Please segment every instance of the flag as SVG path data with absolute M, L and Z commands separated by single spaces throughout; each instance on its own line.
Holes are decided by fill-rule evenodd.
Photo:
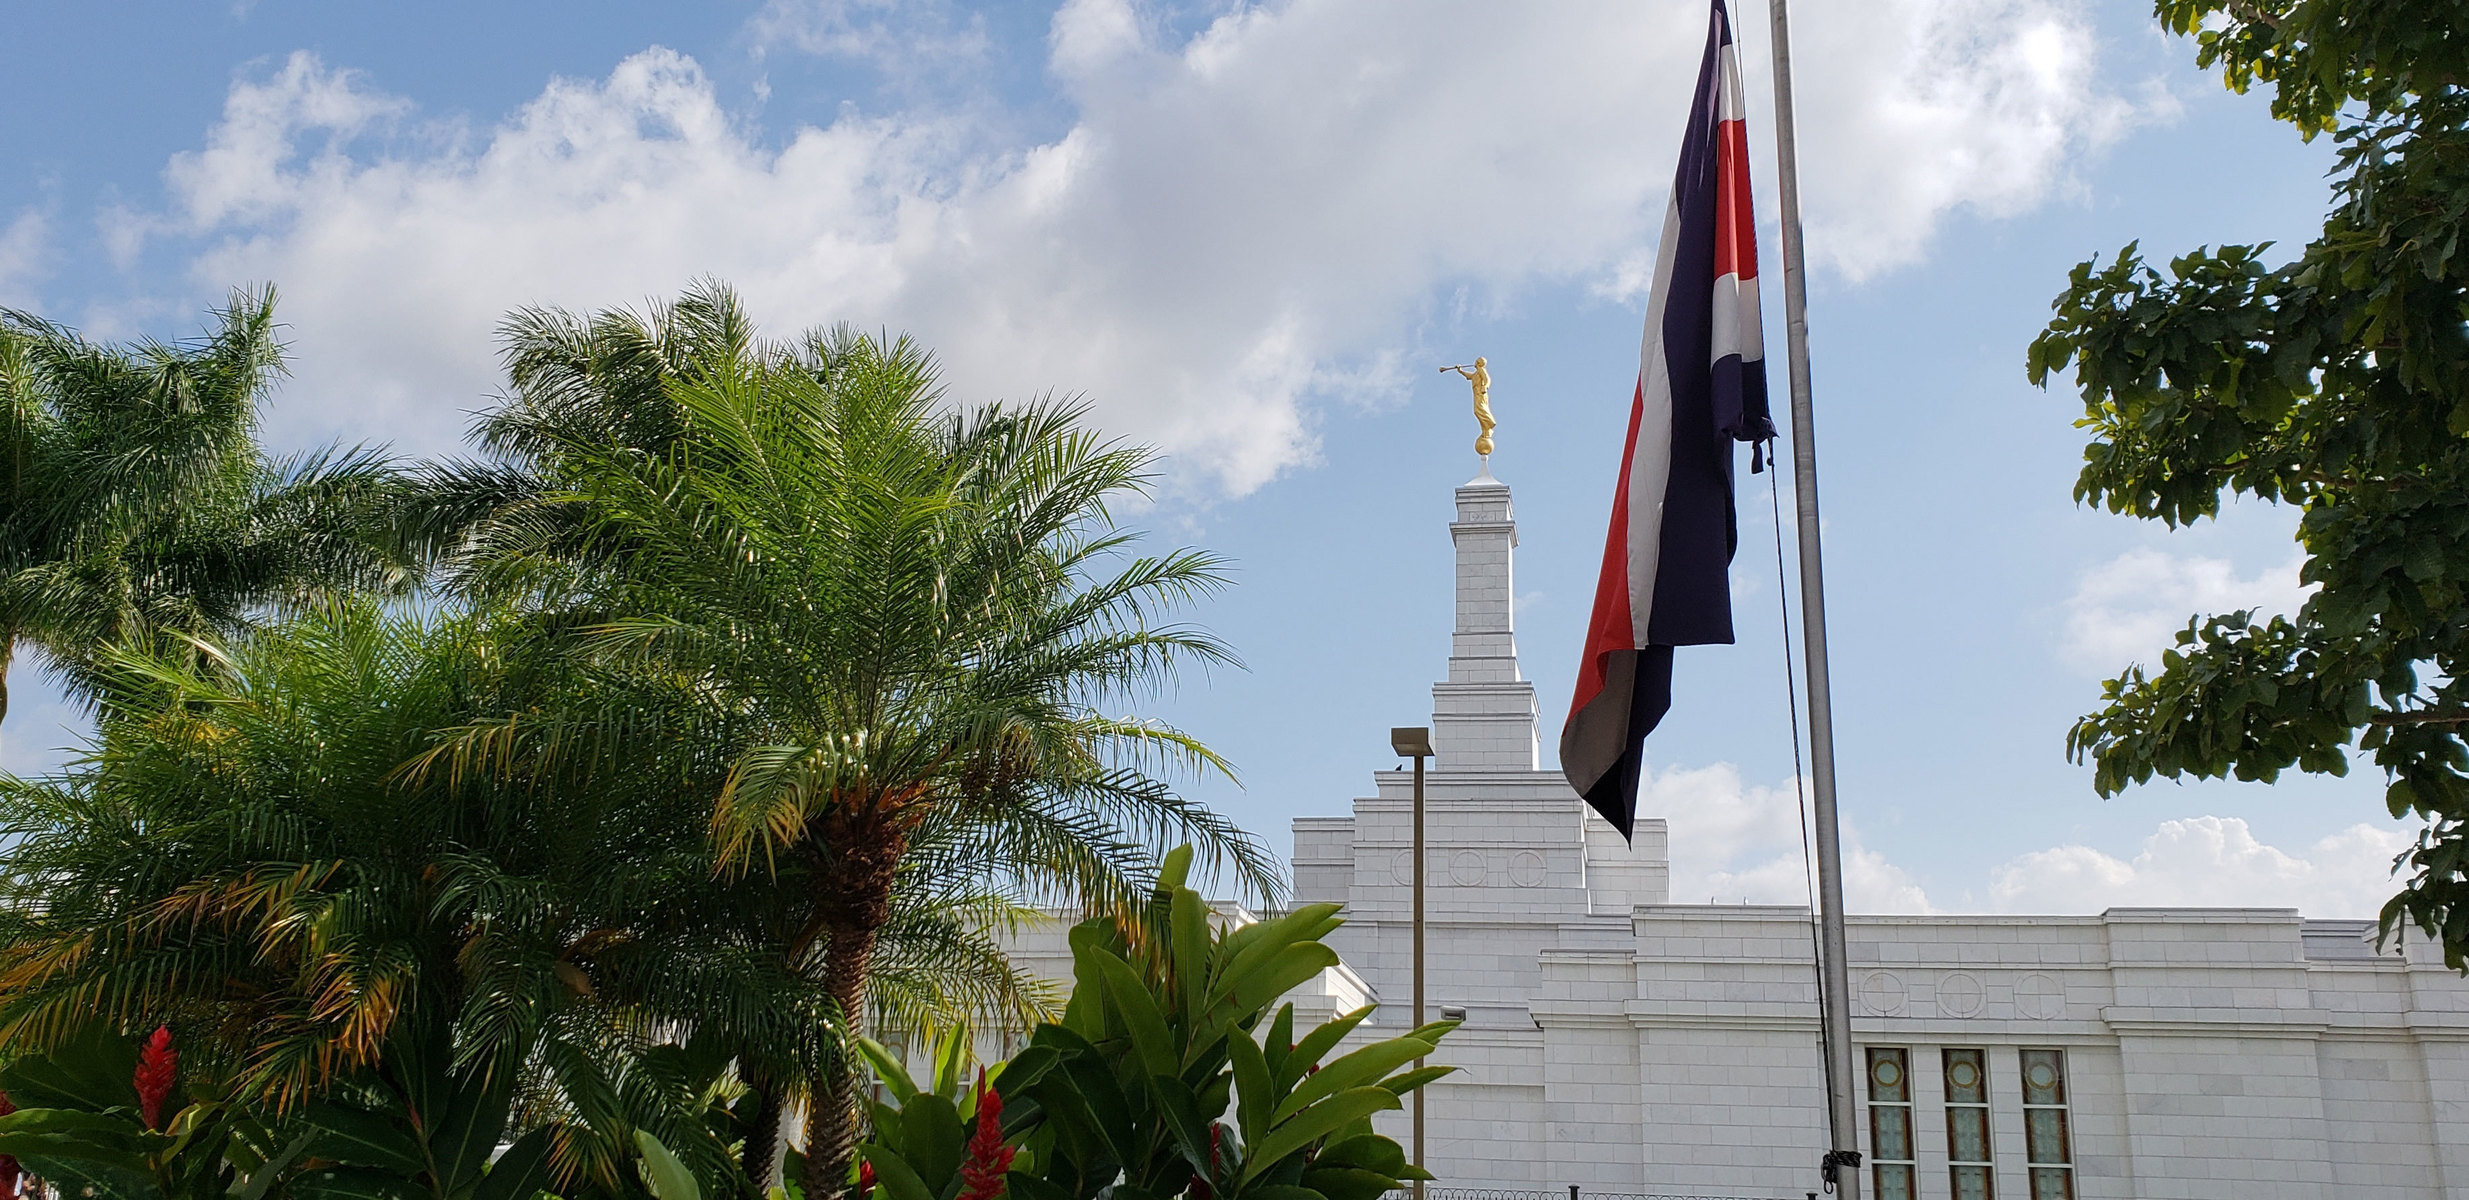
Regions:
M 1644 741 L 1670 707 L 1673 647 L 1733 642 L 1727 571 L 1737 540 L 1733 494 L 1734 442 L 1752 442 L 1752 472 L 1763 469 L 1763 444 L 1774 437 L 1766 395 L 1741 83 L 1724 0 L 1713 0 L 1709 35 L 1662 232 L 1620 474 L 1613 498 L 1605 553 L 1570 714 L 1561 736 L 1561 763 L 1571 786 L 1627 838 L 1633 829 Z

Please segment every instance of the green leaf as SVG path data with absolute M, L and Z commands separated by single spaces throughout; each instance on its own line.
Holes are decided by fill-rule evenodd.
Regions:
M 1431 1043 L 1415 1037 L 1397 1037 L 1363 1047 L 1341 1057 L 1301 1082 L 1291 1093 L 1280 1099 L 1271 1122 L 1280 1122 L 1318 1099 L 1352 1088 L 1375 1085 L 1399 1067 L 1430 1054 L 1434 1048 Z
M 314 1131 L 304 1131 L 291 1139 L 280 1151 L 248 1170 L 238 1183 L 232 1194 L 234 1200 L 261 1200 L 280 1177 L 302 1159 L 315 1137 Z M 516 1200 L 529 1200 L 524 1196 Z
M 1194 858 L 1194 848 L 1187 843 L 1169 850 L 1161 862 L 1155 885 L 1155 891 L 1170 893 L 1185 888 L 1190 866 Z
M 1354 1167 L 1394 1177 L 1407 1166 L 1404 1148 L 1393 1139 L 1376 1133 L 1348 1136 L 1325 1145 L 1315 1159 L 1315 1164 L 1336 1167 Z
M 1207 975 L 1210 964 L 1208 909 L 1198 893 L 1188 888 L 1178 888 L 1173 892 L 1170 908 L 1170 939 L 1173 971 L 1183 1017 L 1188 1023 L 1204 1008 Z M 1194 1037 L 1195 1044 L 1204 1039 Z
M 524 1134 L 490 1165 L 470 1195 L 470 1200 L 530 1200 L 551 1182 L 551 1154 L 554 1147 L 553 1127 L 541 1126 Z
M 47 1108 L 24 1108 L 0 1118 L 0 1139 L 42 1136 L 73 1138 L 105 1145 L 136 1147 L 147 1132 L 133 1115 Z
M 1262 1038 L 1261 1046 L 1268 1067 L 1273 1077 L 1282 1076 L 1287 1055 L 1294 1049 L 1294 1007 L 1291 1002 L 1280 1006 Z
M 902 1109 L 900 1154 L 928 1187 L 938 1192 L 959 1172 L 968 1132 L 953 1103 L 939 1094 L 921 1093 Z
M 1273 1129 L 1269 1136 L 1256 1145 L 1243 1173 L 1247 1181 L 1274 1167 L 1280 1159 L 1300 1151 L 1328 1135 L 1375 1112 L 1399 1110 L 1404 1106 L 1397 1096 L 1379 1087 L 1360 1087 L 1332 1095 L 1300 1111 Z
M 329 1101 L 312 1101 L 301 1116 L 315 1133 L 308 1153 L 313 1157 L 347 1165 L 378 1168 L 414 1178 L 425 1173 L 429 1164 L 422 1148 L 412 1135 L 387 1116 Z
M 701 1189 L 690 1170 L 663 1142 L 648 1131 L 637 1129 L 634 1134 L 634 1140 L 641 1157 L 645 1182 L 656 1200 L 701 1200 Z
M 862 1158 L 874 1168 L 878 1185 L 884 1188 L 890 1200 L 943 1200 L 937 1190 L 929 1188 L 907 1161 L 900 1156 L 879 1145 L 865 1144 L 859 1148 Z
M 1266 1132 L 1275 1103 L 1280 1098 L 1265 1057 L 1257 1044 L 1245 1032 L 1233 1031 L 1227 1043 L 1235 1084 L 1238 1129 L 1247 1144 L 1255 1142 Z
M 1301 906 L 1285 915 L 1245 927 L 1228 936 L 1218 952 L 1226 958 L 1212 982 L 1211 1005 L 1230 997 L 1270 959 L 1331 928 L 1341 906 L 1324 902 Z M 1284 993 L 1279 989 L 1272 996 Z
M 441 1176 L 437 1185 L 450 1195 L 466 1192 L 479 1178 L 507 1127 L 516 1075 L 512 1069 L 490 1072 L 485 1067 L 467 1070 L 458 1079 L 443 1119 L 428 1133 L 428 1150 Z
M 64 1045 L 49 1053 L 21 1057 L 0 1068 L 0 1088 L 21 1108 L 67 1109 L 98 1112 L 120 1107 L 134 1113 L 139 1103 L 132 1081 L 138 1056 L 136 1044 L 98 1021 L 76 1032 Z
M 1205 1176 L 1210 1170 L 1210 1122 L 1202 1115 L 1192 1089 L 1176 1077 L 1152 1076 L 1148 1082 L 1159 1112 L 1165 1119 L 1167 1131 L 1184 1159 L 1194 1172 Z
M 1049 1181 L 1018 1170 L 1007 1172 L 1006 1183 L 1011 1200 L 1077 1200 L 1072 1193 Z
M 970 1056 L 970 1033 L 967 1025 L 959 1024 L 945 1031 L 934 1075 L 934 1092 L 949 1098 L 957 1098 L 960 1090 L 968 1081 L 966 1069 Z
M 921 1091 L 907 1073 L 902 1058 L 872 1038 L 860 1036 L 854 1040 L 860 1054 L 875 1076 L 894 1096 L 896 1105 L 905 1105 Z
M 1333 949 L 1317 940 L 1291 945 L 1268 957 L 1228 990 L 1226 998 L 1240 1018 L 1263 1010 L 1280 997 L 1316 977 L 1324 970 L 1339 965 L 1341 960 Z
M 285 1194 L 288 1200 L 419 1200 L 430 1193 L 410 1179 L 382 1169 L 358 1166 L 328 1166 L 301 1172 L 285 1183 Z
M 1338 1167 L 1307 1169 L 1303 1175 L 1304 1185 L 1333 1200 L 1378 1200 L 1399 1185 L 1399 1181 L 1392 1176 L 1358 1168 Z
M 1461 1069 L 1455 1066 L 1428 1066 L 1398 1073 L 1382 1081 L 1380 1085 L 1394 1093 L 1402 1096 L 1456 1072 Z
M 1178 1056 L 1174 1054 L 1165 1020 L 1148 989 L 1127 963 L 1112 954 L 1100 951 L 1092 954 L 1094 972 L 1104 988 L 1112 1009 L 1123 1021 L 1145 1071 L 1153 1075 L 1175 1076 L 1181 1068 Z
M 1059 1053 L 1050 1046 L 1030 1045 L 1008 1059 L 989 1068 L 988 1085 L 1008 1098 L 1018 1092 L 1024 1092 L 1038 1083 L 1059 1061 Z
M 92 1197 L 96 1200 L 159 1200 L 160 1190 L 149 1172 L 141 1167 L 116 1166 L 87 1160 L 20 1155 L 20 1165 L 24 1171 L 53 1185 L 61 1196 L 76 1200 Z
M 1324 1023 L 1309 1033 L 1292 1049 L 1278 1069 L 1277 1086 L 1282 1096 L 1319 1063 L 1324 1056 L 1373 1013 L 1375 1006 L 1365 1005 Z
M 1236 1197 L 1229 1200 L 1329 1200 L 1320 1193 L 1307 1187 L 1285 1184 L 1241 1188 Z

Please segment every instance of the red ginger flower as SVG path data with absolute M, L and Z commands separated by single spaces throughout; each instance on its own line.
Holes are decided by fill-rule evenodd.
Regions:
M 133 1079 L 145 1123 L 149 1129 L 157 1130 L 161 1128 L 162 1107 L 173 1086 L 178 1056 L 172 1045 L 172 1034 L 166 1026 L 159 1026 L 143 1047 Z
M 861 1160 L 859 1164 L 857 1186 L 859 1198 L 870 1197 L 876 1183 L 876 1173 L 870 1162 Z
M 1007 1188 L 1006 1174 L 1016 1154 L 1016 1148 L 1004 1144 L 999 1121 L 1002 1105 L 1001 1094 L 986 1087 L 982 1068 L 977 1081 L 978 1098 L 975 1130 L 968 1144 L 966 1160 L 962 1169 L 962 1186 L 956 1200 L 994 1200 L 1005 1195 Z
M 16 1200 L 22 1175 L 22 1170 L 16 1157 L 12 1155 L 0 1155 L 0 1200 Z M 0 1092 L 0 1116 L 5 1116 L 17 1111 L 17 1107 L 5 1092 Z
M 1214 1123 L 1210 1126 L 1210 1144 L 1209 1169 L 1204 1176 L 1198 1179 L 1190 1186 L 1189 1193 L 1191 1200 L 1214 1200 L 1214 1190 L 1212 1183 L 1219 1165 L 1223 1125 Z

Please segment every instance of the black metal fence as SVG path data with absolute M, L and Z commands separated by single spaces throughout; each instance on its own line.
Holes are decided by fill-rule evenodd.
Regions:
M 1424 1200 L 1799 1200 L 1792 1197 L 1735 1193 L 1721 1195 L 1702 1193 L 1634 1193 L 1583 1189 L 1578 1185 L 1569 1185 L 1566 1189 L 1553 1191 L 1462 1188 L 1427 1186 L 1423 1191 Z M 1411 1189 L 1390 1192 L 1385 1200 L 1414 1200 Z M 1806 1193 L 1807 1200 L 1815 1200 L 1816 1193 Z

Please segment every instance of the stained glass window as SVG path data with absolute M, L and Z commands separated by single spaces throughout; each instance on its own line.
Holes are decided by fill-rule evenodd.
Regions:
M 2026 1159 L 2032 1200 L 2074 1200 L 2071 1164 L 2071 1142 L 2064 1051 L 2056 1049 L 2021 1049 L 2019 1056 L 2026 1135 Z
M 1955 1200 L 1994 1200 L 1988 1090 L 1984 1050 L 1947 1048 L 1942 1052 L 1946 1101 L 1948 1156 L 1952 1194 Z
M 1915 1200 L 1915 1192 L 1908 1051 L 1902 1048 L 1869 1048 L 1867 1052 L 1867 1085 L 1871 1133 L 1871 1157 L 1875 1190 L 1879 1200 Z

